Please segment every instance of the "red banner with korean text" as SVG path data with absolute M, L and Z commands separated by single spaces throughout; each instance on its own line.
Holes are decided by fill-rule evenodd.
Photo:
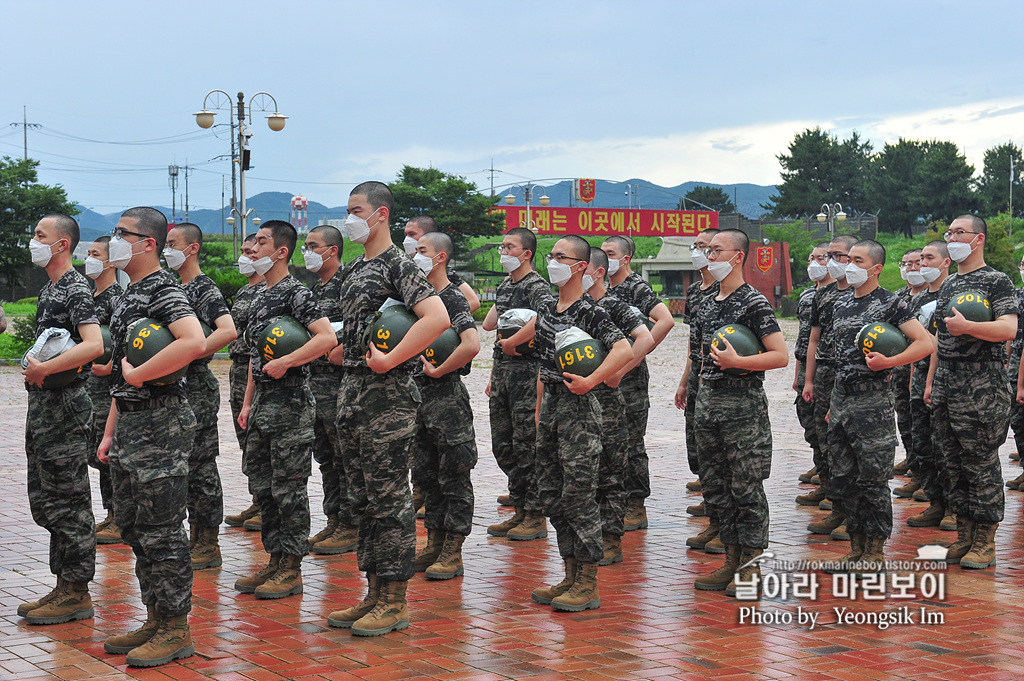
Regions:
M 573 234 L 585 236 L 612 235 L 645 236 L 696 236 L 699 232 L 712 227 L 718 227 L 718 213 L 713 211 L 691 211 L 635 209 L 609 209 L 530 206 L 530 220 L 536 227 L 539 235 L 558 235 Z M 505 214 L 506 225 L 504 231 L 526 225 L 527 209 L 519 206 L 505 207 L 497 206 L 492 210 Z

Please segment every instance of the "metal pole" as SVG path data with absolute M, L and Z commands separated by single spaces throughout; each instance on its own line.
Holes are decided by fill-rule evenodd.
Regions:
M 241 206 L 240 213 L 236 225 L 240 224 L 242 234 L 246 234 L 247 230 L 246 196 L 245 181 L 245 168 L 244 164 L 245 148 L 245 140 L 243 132 L 244 128 L 245 114 L 244 94 L 239 91 L 237 114 L 239 124 L 238 128 L 239 158 L 239 178 Z
M 186 158 L 185 173 L 185 203 L 184 207 L 185 211 L 185 221 L 189 223 L 189 180 L 188 182 L 189 174 L 189 167 L 187 164 L 187 160 Z
M 226 176 L 222 175 L 222 206 L 221 210 L 222 226 L 222 243 L 225 239 L 225 177 Z
M 27 153 L 27 131 L 28 127 L 27 120 L 27 107 L 23 105 L 23 123 L 22 123 L 24 139 L 24 160 L 27 161 L 28 160 Z
M 236 154 L 235 122 L 234 117 L 229 117 L 230 121 L 231 155 L 230 162 L 231 166 L 232 188 L 231 202 L 230 206 L 232 211 L 236 211 L 237 207 L 237 187 L 236 168 L 238 161 Z M 237 222 L 232 226 L 233 232 L 233 251 L 234 257 L 237 261 L 238 255 L 238 241 Z

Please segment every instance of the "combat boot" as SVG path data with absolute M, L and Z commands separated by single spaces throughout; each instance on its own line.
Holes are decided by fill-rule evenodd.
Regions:
M 849 552 L 836 561 L 827 561 L 825 567 L 822 568 L 823 572 L 830 574 L 837 574 L 849 572 L 856 562 L 860 560 L 864 553 L 867 545 L 867 539 L 866 535 L 858 533 L 852 533 L 850 536 L 851 547 Z
M 17 610 L 17 614 L 24 618 L 28 613 L 45 605 L 54 599 L 63 592 L 64 579 L 58 577 L 54 588 L 46 595 L 35 601 L 27 602 L 20 605 Z
M 688 481 L 685 486 L 687 491 L 694 492 L 702 492 L 702 484 L 699 479 L 692 481 Z
M 705 549 L 708 543 L 712 540 L 718 537 L 720 529 L 720 525 L 716 523 L 711 523 L 703 531 L 694 537 L 690 537 L 686 541 L 687 546 L 698 550 Z
M 893 468 L 894 475 L 906 475 L 909 470 L 909 463 L 906 458 L 901 461 L 895 464 Z
M 836 529 L 845 522 L 845 514 L 833 510 L 825 517 L 817 521 L 809 523 L 807 527 L 807 531 L 812 534 L 825 534 L 830 535 L 832 531 Z
M 720 534 L 705 544 L 704 549 L 705 553 L 715 555 L 722 555 L 727 553 L 726 546 L 722 541 Z
M 629 499 L 626 513 L 624 519 L 624 527 L 625 531 L 632 531 L 644 529 L 648 528 L 648 519 L 644 500 L 640 498 Z
M 829 511 L 833 510 L 833 503 L 831 499 L 826 497 L 819 502 L 818 507 L 821 510 L 825 510 Z
M 351 628 L 353 623 L 371 612 L 375 607 L 380 594 L 381 580 L 375 573 L 366 573 L 368 586 L 367 593 L 362 601 L 356 605 L 346 609 L 332 612 L 328 617 L 329 626 L 341 628 Z
M 897 497 L 902 498 L 911 498 L 915 492 L 921 488 L 921 483 L 919 477 L 912 471 L 910 480 L 904 486 L 897 487 L 893 490 L 893 494 Z
M 111 654 L 126 654 L 148 642 L 157 633 L 159 622 L 156 616 L 154 606 L 147 606 L 147 618 L 141 627 L 124 635 L 108 637 L 104 643 L 104 650 Z
M 947 509 L 946 513 L 939 525 L 939 529 L 942 531 L 957 531 L 957 521 L 956 514 Z
M 826 490 L 825 485 L 819 485 L 817 488 L 806 494 L 798 495 L 795 500 L 798 506 L 817 506 L 825 499 L 827 491 Z
M 761 576 L 760 563 L 754 560 L 763 553 L 762 549 L 750 547 L 741 547 L 739 562 L 739 566 L 735 572 L 733 578 L 726 587 L 726 595 L 730 597 L 736 597 L 737 589 L 737 581 L 747 584 L 754 582 L 756 593 L 760 594 L 761 590 Z
M 409 627 L 409 617 L 406 596 L 408 581 L 392 581 L 382 579 L 378 598 L 374 607 L 370 612 L 354 622 L 351 628 L 354 635 L 361 636 L 376 636 L 385 634 L 395 630 L 401 630 Z
M 509 529 L 506 534 L 506 537 L 511 540 L 524 541 L 547 537 L 547 530 L 546 519 L 544 515 L 536 512 L 526 512 L 524 520 L 513 528 Z
M 425 507 L 425 494 L 419 485 L 413 484 L 412 499 L 414 507 L 418 512 Z
M 940 525 L 945 515 L 945 510 L 941 503 L 933 500 L 924 511 L 907 519 L 907 525 L 911 527 L 931 527 Z
M 548 605 L 557 597 L 567 592 L 575 582 L 577 569 L 579 564 L 575 558 L 568 557 L 563 559 L 565 572 L 563 580 L 554 586 L 548 587 L 541 587 L 533 590 L 531 596 L 534 601 L 541 604 Z
M 275 599 L 303 593 L 303 585 L 301 571 L 302 556 L 283 554 L 276 573 L 255 589 L 254 594 L 258 599 Z
M 577 568 L 574 582 L 566 592 L 553 598 L 551 602 L 552 608 L 559 611 L 578 612 L 589 609 L 596 609 L 600 607 L 600 598 L 597 582 L 598 565 L 594 563 L 581 563 Z
M 1021 486 L 1024 481 L 1024 472 L 1021 475 L 1014 479 L 1006 483 L 1006 487 L 1012 490 L 1024 491 L 1024 490 L 1021 490 Z
M 696 517 L 707 517 L 707 514 L 705 502 L 701 501 L 699 504 L 686 507 L 686 512 L 690 515 Z
M 487 532 L 488 536 L 503 537 L 507 536 L 508 531 L 514 528 L 526 519 L 526 515 L 522 507 L 516 507 L 514 515 L 499 523 L 488 526 Z
M 830 533 L 831 540 L 842 541 L 850 541 L 851 537 L 847 530 L 845 522 Z
M 435 563 L 442 551 L 445 541 L 446 534 L 444 530 L 437 530 L 427 528 L 427 544 L 416 555 L 414 560 L 415 572 L 422 572 Z
M 358 528 L 339 522 L 332 534 L 311 547 L 311 552 L 320 555 L 334 555 L 354 551 L 356 550 L 358 542 Z
M 981 522 L 976 522 L 973 544 L 969 552 L 959 561 L 962 568 L 981 569 L 995 564 L 996 560 L 995 534 L 999 523 Z M 32 615 L 28 617 L 30 624 Z
M 814 478 L 817 474 L 817 467 L 812 465 L 812 468 L 805 473 L 799 475 L 798 478 L 799 482 L 804 483 L 810 484 Z
M 603 533 L 603 556 L 597 565 L 604 566 L 622 562 L 623 558 L 621 542 L 621 536 L 613 533 Z
M 465 573 L 462 557 L 462 547 L 466 537 L 451 533 L 447 533 L 440 554 L 435 562 L 425 570 L 425 578 L 433 580 L 444 580 L 461 576 Z
M 174 660 L 191 657 L 195 652 L 186 614 L 171 618 L 162 618 L 159 622 L 156 633 L 145 643 L 127 654 L 126 661 L 129 666 L 144 667 L 150 667 L 165 664 Z
M 924 488 L 920 488 L 915 491 L 911 497 L 913 501 L 922 502 L 931 502 L 927 494 L 923 489 Z
M 1014 451 L 1009 453 L 1009 459 L 1012 461 L 1021 461 L 1021 456 L 1019 452 L 1018 451 Z
M 105 545 L 122 543 L 123 539 L 121 534 L 121 530 L 111 516 L 100 525 L 96 527 L 96 540 L 97 544 Z
M 499 506 L 509 507 L 513 506 L 510 494 L 502 494 L 497 497 L 497 502 Z
M 242 527 L 248 531 L 262 531 L 262 522 L 260 513 L 257 513 L 243 522 Z
M 851 574 L 864 575 L 885 572 L 886 568 L 885 564 L 884 547 L 886 541 L 886 537 L 866 537 L 863 553 L 853 566 L 849 571 Z
M 234 587 L 238 592 L 250 594 L 255 592 L 256 588 L 272 577 L 278 570 L 282 557 L 282 553 L 272 553 L 268 565 L 253 576 L 240 578 L 235 582 Z
M 726 559 L 724 564 L 714 571 L 707 575 L 697 578 L 694 583 L 695 587 L 700 590 L 715 590 L 713 591 L 725 590 L 733 579 L 735 573 L 739 566 L 740 546 L 731 544 L 726 546 Z
M 225 523 L 232 527 L 242 527 L 245 522 L 250 519 L 259 514 L 260 508 L 258 503 L 254 497 L 250 506 L 244 510 L 237 514 L 225 516 Z
M 52 599 L 40 607 L 30 611 L 25 616 L 27 623 L 39 625 L 48 624 L 57 624 L 94 617 L 94 609 L 88 589 L 88 581 L 78 582 L 71 582 L 64 580 L 61 586 L 60 592 Z
M 957 539 L 948 547 L 945 562 L 949 564 L 958 563 L 971 549 L 974 543 L 974 538 L 976 527 L 976 523 L 958 515 L 956 523 L 957 525 Z
M 190 552 L 193 570 L 217 567 L 222 566 L 222 556 L 218 541 L 219 527 L 197 527 L 197 540 Z
M 311 548 L 320 542 L 326 539 L 332 535 L 338 527 L 339 523 L 339 518 L 337 514 L 332 514 L 327 516 L 327 523 L 324 529 L 309 538 L 308 542 Z

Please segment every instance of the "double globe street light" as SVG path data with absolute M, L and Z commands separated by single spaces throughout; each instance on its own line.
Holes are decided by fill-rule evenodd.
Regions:
M 841 222 L 846 220 L 847 216 L 843 209 L 843 206 L 839 203 L 832 204 L 824 203 L 821 208 L 821 212 L 815 217 L 819 223 L 823 223 L 827 221 L 827 226 L 830 238 L 834 236 L 835 223 L 837 220 Z
M 533 194 L 537 189 L 541 189 L 541 195 L 537 200 L 541 206 L 548 206 L 550 202 L 550 198 L 546 195 L 546 189 L 542 186 L 528 182 L 524 185 L 516 184 L 510 187 L 507 194 L 504 199 L 507 205 L 514 205 L 516 200 L 513 189 L 519 189 L 523 194 L 526 207 L 526 220 L 520 222 L 520 227 L 524 227 L 528 228 L 535 233 L 539 231 L 535 223 L 531 218 L 531 208 L 533 200 Z

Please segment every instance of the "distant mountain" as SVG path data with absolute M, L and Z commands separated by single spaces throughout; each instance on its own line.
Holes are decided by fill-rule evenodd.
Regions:
M 76 206 L 81 211 L 76 217 L 80 227 L 81 242 L 90 242 L 103 235 L 109 235 L 116 224 L 119 213 L 114 214 L 113 220 L 108 216 L 102 215 L 91 210 L 83 206 Z

